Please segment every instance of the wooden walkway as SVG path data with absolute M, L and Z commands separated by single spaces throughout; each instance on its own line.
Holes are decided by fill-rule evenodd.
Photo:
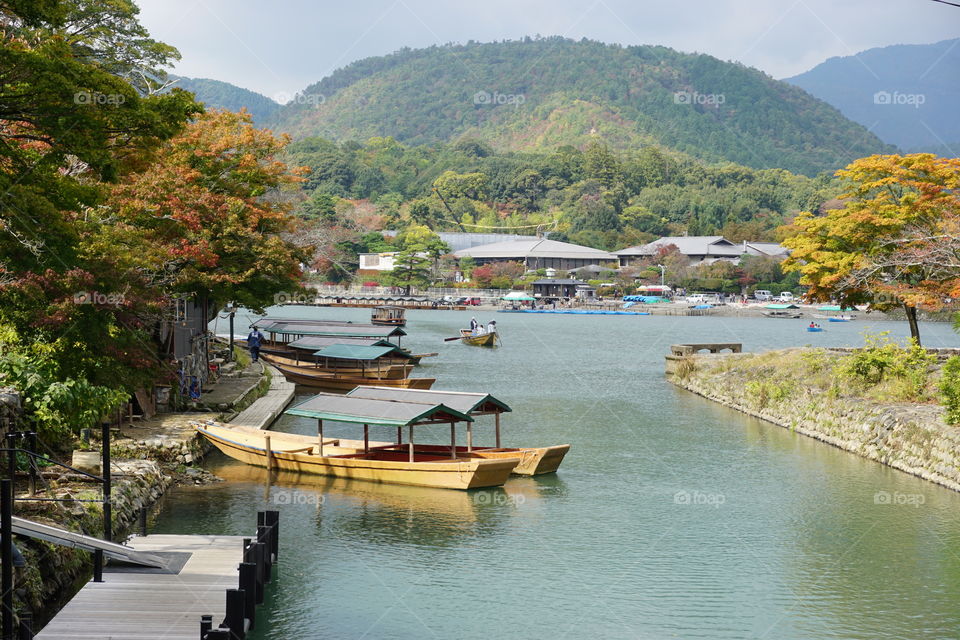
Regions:
M 238 566 L 242 558 L 242 536 L 161 535 L 132 538 L 131 546 L 141 552 L 187 552 L 192 554 L 178 573 L 112 572 L 108 566 L 102 583 L 90 582 L 34 637 L 39 640 L 195 640 L 199 637 L 201 615 L 212 614 L 215 628 L 223 620 L 225 613 L 226 589 L 237 588 Z
M 231 420 L 231 424 L 250 427 L 258 429 L 267 429 L 281 414 L 294 397 L 295 393 L 295 384 L 287 381 L 281 372 L 271 366 L 266 365 L 271 374 L 271 386 L 268 392 Z

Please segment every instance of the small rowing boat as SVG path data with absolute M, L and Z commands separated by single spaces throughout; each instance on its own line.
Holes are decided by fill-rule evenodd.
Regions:
M 474 335 L 469 329 L 461 329 L 461 341 L 465 344 L 473 346 L 479 346 L 492 347 L 496 346 L 498 336 L 496 332 L 492 332 Z
M 374 308 L 371 315 L 371 324 L 385 326 L 406 326 L 405 307 L 389 305 L 379 306 Z

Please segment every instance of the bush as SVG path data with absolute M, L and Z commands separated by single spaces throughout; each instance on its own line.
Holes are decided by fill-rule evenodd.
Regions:
M 928 380 L 930 367 L 934 364 L 935 358 L 913 340 L 906 349 L 887 338 L 889 331 L 878 334 L 865 334 L 865 346 L 844 360 L 838 370 L 839 377 L 866 386 L 876 385 L 889 380 L 896 380 L 906 385 L 903 389 L 903 399 L 915 398 L 924 395 Z
M 945 419 L 948 424 L 960 424 L 960 357 L 954 356 L 948 359 L 942 368 L 939 389 L 941 402 L 946 409 Z

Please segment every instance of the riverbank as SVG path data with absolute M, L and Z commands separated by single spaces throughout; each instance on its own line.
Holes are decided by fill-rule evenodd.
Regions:
M 960 492 L 960 427 L 946 424 L 943 410 L 930 392 L 939 374 L 939 365 L 931 363 L 922 380 L 890 380 L 871 386 L 862 386 L 843 378 L 844 359 L 851 358 L 851 350 L 794 348 L 761 353 L 692 355 L 676 365 L 675 373 L 666 377 L 677 386 L 731 408 Z M 901 399 L 918 394 L 923 401 L 905 401 Z M 941 357 L 955 354 L 945 350 Z M 919 384 L 925 388 L 911 389 Z
M 159 414 L 149 419 L 130 422 L 114 428 L 111 445 L 113 490 L 111 503 L 113 540 L 124 540 L 135 528 L 143 509 L 149 510 L 170 488 L 179 484 L 203 484 L 220 481 L 217 477 L 196 466 L 212 448 L 191 426 L 189 422 L 211 419 L 223 420 L 250 413 L 262 414 L 257 403 L 261 399 L 269 399 L 269 413 L 275 409 L 278 384 L 268 367 L 256 362 L 219 379 L 190 411 Z M 17 545 L 25 560 L 25 566 L 16 569 L 16 606 L 18 611 L 32 611 L 37 627 L 41 626 L 54 615 L 92 575 L 92 556 L 88 552 L 31 538 L 18 537 Z M 61 502 L 30 500 L 24 483 L 17 486 L 16 515 L 43 523 L 96 537 L 102 536 L 103 528 L 100 484 L 93 479 L 55 467 L 44 469 L 39 498 L 53 498 Z M 100 472 L 98 464 L 91 471 L 97 476 Z M 89 449 L 99 451 L 98 440 Z

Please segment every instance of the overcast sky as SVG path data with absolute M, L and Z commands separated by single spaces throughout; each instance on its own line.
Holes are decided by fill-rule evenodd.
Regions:
M 960 9 L 927 0 L 660 0 L 438 0 L 136 0 L 141 9 L 141 21 L 155 38 L 177 47 L 183 58 L 174 71 L 182 75 L 217 79 L 255 90 L 280 101 L 350 62 L 370 56 L 387 54 L 405 46 L 415 48 L 451 42 L 491 41 L 537 35 L 560 35 L 576 39 L 584 37 L 611 43 L 664 45 L 686 52 L 700 52 L 756 67 L 779 79 L 803 72 L 830 57 L 851 55 L 868 48 L 893 44 L 931 43 L 960 36 Z

